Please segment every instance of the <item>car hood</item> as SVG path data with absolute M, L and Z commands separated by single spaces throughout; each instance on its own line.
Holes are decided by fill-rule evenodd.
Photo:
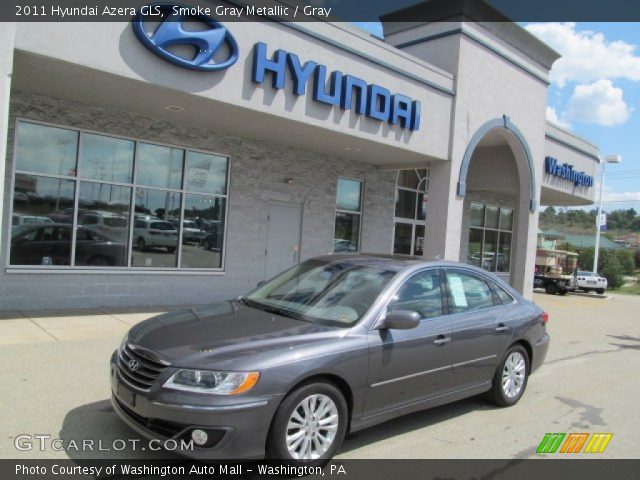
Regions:
M 321 342 L 345 335 L 347 329 L 323 326 L 263 311 L 246 305 L 237 301 L 227 301 L 204 306 L 181 309 L 149 319 L 138 324 L 130 330 L 128 341 L 132 344 L 151 350 L 173 365 L 187 367 L 191 366 L 204 367 L 209 364 L 240 357 L 245 358 L 279 349 L 289 352 L 294 348 L 312 343 Z

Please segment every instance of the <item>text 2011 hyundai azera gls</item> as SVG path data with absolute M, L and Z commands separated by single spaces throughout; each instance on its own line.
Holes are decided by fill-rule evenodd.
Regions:
M 404 414 L 487 392 L 492 400 L 503 406 L 515 405 L 525 391 L 529 374 L 542 364 L 548 348 L 547 314 L 490 273 L 467 265 L 408 257 L 365 255 L 334 255 L 313 259 L 291 268 L 240 299 L 205 306 L 183 309 L 152 318 L 132 327 L 111 359 L 112 402 L 116 411 L 127 424 L 148 438 L 193 440 L 194 449 L 181 452 L 194 458 L 229 459 L 273 458 L 309 464 L 320 463 L 336 453 L 347 431 L 356 431 Z

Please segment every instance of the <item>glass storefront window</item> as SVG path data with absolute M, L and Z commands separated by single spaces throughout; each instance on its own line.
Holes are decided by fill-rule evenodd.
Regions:
M 132 177 L 135 145 L 133 141 L 93 134 L 82 134 L 82 147 L 79 165 L 79 176 L 84 178 L 121 183 L 131 183 Z
M 137 170 L 137 183 L 141 185 L 178 189 L 182 188 L 182 177 L 184 158 L 184 150 L 175 148 L 156 145 L 145 143 L 140 143 L 138 147 Z
M 334 244 L 334 252 L 339 253 L 357 252 L 359 247 L 360 214 L 337 212 L 336 214 Z
M 499 225 L 499 207 L 487 206 L 485 208 L 485 222 L 484 226 L 487 228 L 498 229 Z
M 340 178 L 338 179 L 337 194 L 337 209 L 346 211 L 359 212 L 361 211 L 361 182 L 359 181 Z
M 80 185 L 79 194 L 79 207 L 77 213 L 77 225 L 85 228 L 96 233 L 97 235 L 86 236 L 83 240 L 76 238 L 75 256 L 77 265 L 110 266 L 127 266 L 127 257 L 129 237 L 129 221 L 131 197 L 131 187 L 127 187 L 103 183 L 82 181 Z
M 182 233 L 182 247 L 181 266 L 195 268 L 220 268 L 222 264 L 223 240 L 224 242 L 225 198 L 202 195 L 188 194 L 185 199 L 184 219 Z
M 189 191 L 221 195 L 226 193 L 227 185 L 228 158 L 199 152 L 189 151 L 187 155 L 186 188 Z
M 76 164 L 78 144 L 78 132 L 61 128 L 23 122 L 20 122 L 17 133 L 15 166 L 16 170 L 38 173 L 68 176 L 74 176 L 76 172 Z
M 223 265 L 229 159 L 222 156 L 64 128 L 46 126 L 20 120 L 16 134 L 16 167 L 13 196 L 10 265 L 106 267 L 139 267 L 221 269 Z M 183 170 L 185 158 L 188 164 L 183 186 Z
M 337 184 L 336 207 L 336 213 L 333 250 L 337 253 L 346 253 L 359 251 L 360 228 L 362 205 L 362 182 L 354 180 L 339 178 Z
M 425 224 L 427 213 L 428 170 L 424 169 L 398 170 L 396 194 L 394 242 L 393 251 L 399 254 L 422 255 L 424 250 Z
M 395 227 L 394 236 L 394 248 L 393 252 L 396 254 L 400 254 L 411 255 L 412 251 L 412 224 L 404 223 L 396 223 Z
M 132 256 L 132 265 L 140 267 L 172 267 L 177 265 L 178 234 L 180 211 L 181 193 L 172 191 L 138 188 L 135 195 L 135 210 L 133 236 L 133 244 L 135 251 Z
M 397 189 L 396 198 L 395 216 L 398 218 L 410 219 L 414 219 L 416 214 L 416 196 L 415 192 L 404 190 Z
M 511 249 L 513 218 L 513 209 L 493 206 L 472 202 L 470 206 L 470 224 L 468 240 L 468 250 L 467 263 L 474 265 L 493 272 L 510 272 Z
M 470 226 L 475 227 L 484 227 L 485 214 L 484 211 L 484 205 L 477 203 L 471 203 L 470 210 Z

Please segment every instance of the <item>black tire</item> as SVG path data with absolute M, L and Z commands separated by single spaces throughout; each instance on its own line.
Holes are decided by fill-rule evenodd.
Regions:
M 138 239 L 136 241 L 136 247 L 141 251 L 145 251 L 147 248 L 145 240 L 143 237 L 138 237 Z
M 558 293 L 560 291 L 559 290 L 558 286 L 554 283 L 548 283 L 545 287 L 545 291 L 547 294 L 554 295 Z
M 203 248 L 206 250 L 211 250 L 212 245 L 211 244 L 209 240 L 205 240 L 203 243 Z
M 176 249 L 176 247 L 166 247 L 166 248 L 169 254 L 170 253 L 174 253 Z
M 596 289 L 596 293 L 601 295 L 604 294 L 605 290 L 600 288 L 601 289 Z
M 327 382 L 315 382 L 302 385 L 287 396 L 280 405 L 272 422 L 267 439 L 266 449 L 267 459 L 282 460 L 293 465 L 322 466 L 333 457 L 340 447 L 346 433 L 349 414 L 346 400 L 340 391 L 334 384 Z M 338 412 L 338 427 L 330 447 L 320 458 L 313 460 L 300 460 L 293 457 L 288 450 L 286 444 L 287 426 L 294 411 L 305 398 L 317 394 L 326 395 L 334 402 Z
M 559 289 L 559 292 L 558 293 L 563 296 L 567 294 L 568 292 L 568 290 L 564 289 Z
M 518 402 L 526 390 L 530 369 L 529 356 L 525 348 L 520 344 L 514 344 L 505 352 L 497 368 L 493 378 L 491 390 L 488 393 L 488 398 L 494 403 L 500 406 L 506 407 L 514 405 Z M 524 379 L 521 387 L 515 396 L 511 397 L 506 394 L 503 387 L 502 377 L 506 362 L 514 352 L 520 353 L 524 359 L 525 364 L 524 371 Z

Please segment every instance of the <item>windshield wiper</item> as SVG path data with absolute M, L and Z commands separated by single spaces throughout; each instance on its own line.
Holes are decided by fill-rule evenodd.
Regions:
M 271 313 L 299 320 L 303 320 L 301 315 L 293 311 L 266 304 L 253 300 L 248 299 L 243 297 L 244 298 L 239 299 L 246 305 L 250 307 L 255 308 Z

